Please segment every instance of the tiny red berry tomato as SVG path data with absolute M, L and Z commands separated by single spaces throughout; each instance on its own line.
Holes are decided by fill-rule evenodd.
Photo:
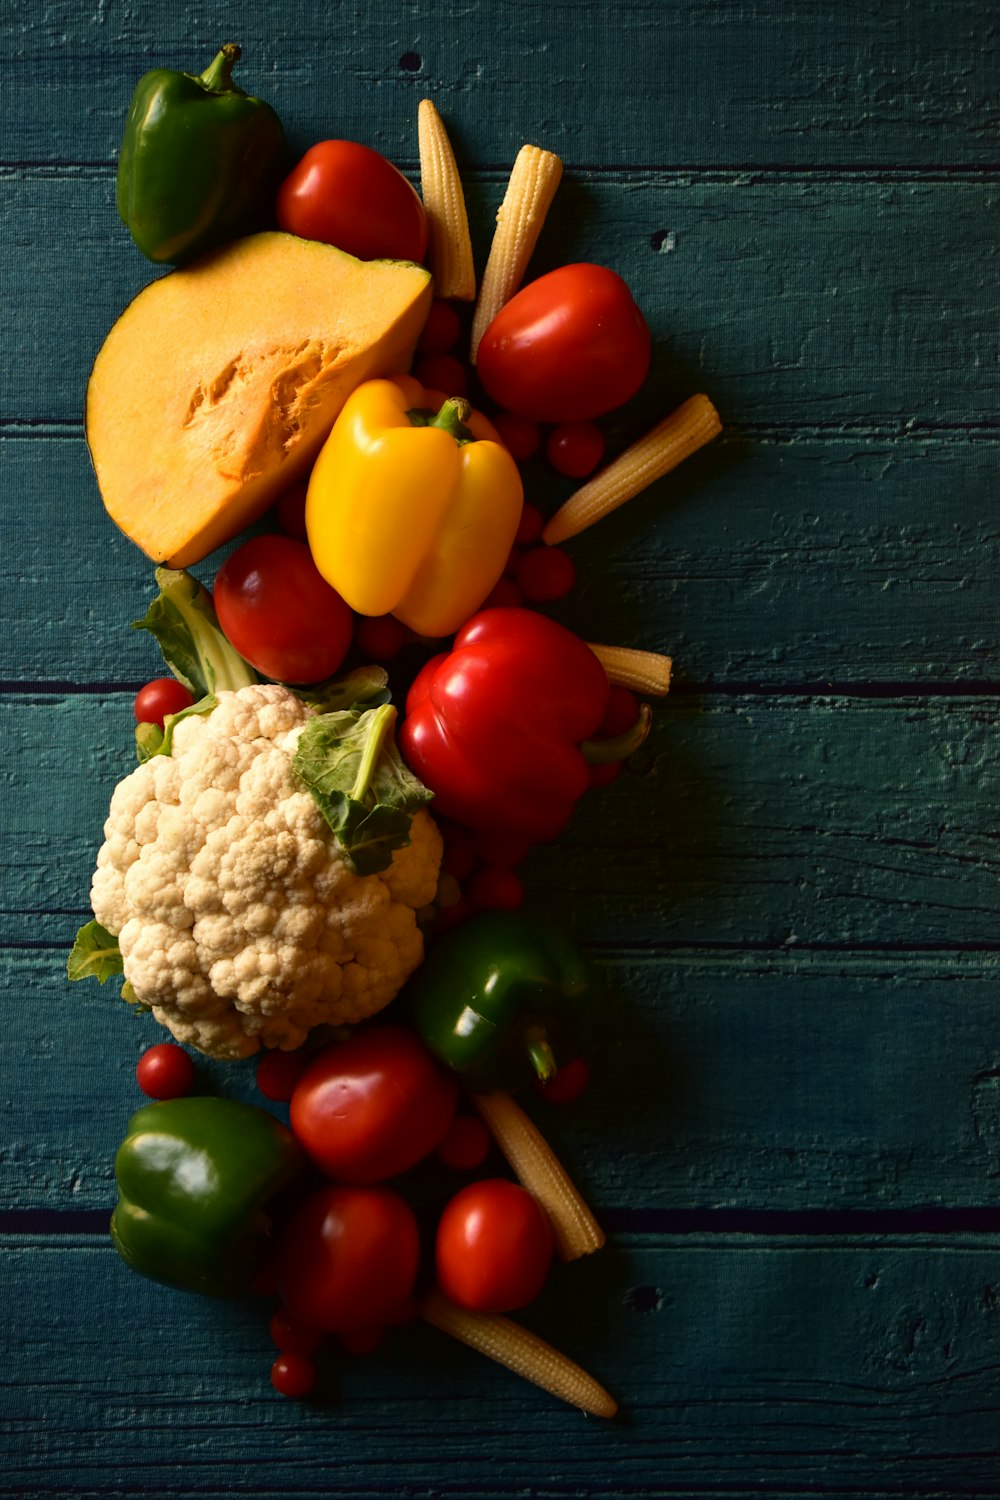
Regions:
M 337 671 L 351 644 L 354 616 L 345 602 L 320 574 L 305 543 L 288 536 L 271 534 L 253 537 L 236 549 L 218 571 L 212 595 L 222 630 L 234 648 L 264 676 L 286 683 L 306 684 L 322 681 Z
M 570 478 L 582 478 L 592 473 L 604 455 L 606 443 L 604 435 L 593 422 L 562 423 L 554 428 L 548 437 L 546 451 L 549 462 L 558 473 Z
M 362 655 L 379 664 L 383 664 L 395 658 L 413 637 L 410 629 L 392 615 L 362 617 L 357 622 L 354 633 L 355 644 Z
M 137 723 L 154 723 L 163 729 L 165 716 L 180 712 L 194 702 L 193 695 L 186 686 L 174 677 L 162 677 L 153 680 L 142 687 L 136 695 L 134 702 L 134 712 Z
M 550 1079 L 544 1082 L 539 1079 L 535 1079 L 535 1087 L 540 1096 L 548 1102 L 554 1104 L 567 1104 L 577 1099 L 584 1091 L 589 1083 L 590 1075 L 589 1065 L 583 1057 L 576 1057 L 561 1065 Z
M 443 1165 L 455 1171 L 475 1171 L 482 1165 L 489 1153 L 492 1140 L 486 1125 L 475 1115 L 456 1115 L 449 1130 L 437 1149 L 437 1156 Z
M 284 1306 L 279 1306 L 269 1319 L 269 1330 L 272 1341 L 281 1352 L 307 1355 L 316 1352 L 322 1344 L 326 1336 L 323 1330 L 296 1321 Z
M 275 205 L 278 227 L 301 238 L 329 243 L 362 260 L 385 258 L 421 262 L 427 252 L 428 222 L 422 199 L 404 175 L 382 155 L 364 144 L 338 139 L 318 142 L 308 150 L 279 187 Z
M 523 903 L 524 893 L 523 883 L 511 868 L 487 867 L 476 872 L 468 884 L 467 893 L 469 901 L 478 910 L 518 910 Z
M 454 356 L 446 353 L 436 355 L 427 355 L 417 361 L 413 372 L 418 381 L 428 390 L 441 391 L 452 397 L 461 397 L 467 394 L 469 383 L 468 369 Z
M 265 1097 L 274 1102 L 288 1102 L 300 1077 L 306 1067 L 308 1059 L 304 1054 L 295 1052 L 269 1051 L 263 1054 L 257 1064 L 255 1076 L 257 1088 Z
M 553 546 L 540 546 L 531 548 L 523 554 L 518 564 L 516 581 L 524 599 L 530 603 L 551 602 L 565 597 L 572 589 L 576 580 L 576 566 L 568 552 Z
M 438 1279 L 442 1292 L 456 1304 L 475 1311 L 504 1313 L 526 1306 L 540 1293 L 547 1277 L 552 1255 L 552 1232 L 543 1208 L 525 1188 L 498 1177 L 475 1182 L 460 1190 L 446 1205 L 438 1224 L 435 1252 Z
M 387 1187 L 328 1184 L 302 1199 L 282 1226 L 275 1251 L 280 1297 L 294 1321 L 338 1335 L 382 1326 L 391 1321 L 410 1298 L 415 1284 L 420 1254 L 419 1232 L 413 1211 L 400 1195 Z
M 436 1060 L 417 1035 L 407 1026 L 378 1022 L 357 1029 L 345 1042 L 334 1044 L 316 1053 L 294 1090 L 290 1106 L 290 1127 L 315 1166 L 322 1172 L 342 1183 L 371 1184 L 401 1174 L 434 1151 L 451 1123 L 459 1096 L 455 1076 Z
M 310 1393 L 315 1385 L 317 1372 L 313 1361 L 303 1354 L 295 1353 L 282 1353 L 273 1363 L 271 1369 L 271 1381 L 275 1390 L 280 1394 L 293 1399 L 301 1399 Z
M 179 1098 L 187 1094 L 194 1083 L 195 1071 L 192 1059 L 183 1048 L 173 1043 L 161 1043 L 151 1047 L 144 1052 L 136 1067 L 136 1077 L 140 1090 L 153 1100 L 166 1100 Z
M 541 535 L 544 528 L 544 518 L 541 511 L 536 506 L 529 502 L 523 504 L 521 518 L 515 538 L 515 544 L 524 546 L 537 541 Z
M 429 355 L 438 355 L 446 353 L 453 349 L 461 336 L 461 321 L 455 308 L 447 300 L 435 299 L 432 303 L 426 322 L 417 342 L 418 353 Z
M 508 412 L 499 412 L 492 420 L 504 444 L 515 459 L 520 462 L 532 458 L 541 445 L 541 434 L 539 424 L 531 419 Z
M 564 265 L 528 283 L 502 307 L 485 331 L 476 353 L 477 374 L 486 393 L 500 408 L 542 423 L 587 422 L 622 405 L 639 390 L 649 370 L 652 347 L 650 331 L 624 280 L 611 269 L 587 262 Z

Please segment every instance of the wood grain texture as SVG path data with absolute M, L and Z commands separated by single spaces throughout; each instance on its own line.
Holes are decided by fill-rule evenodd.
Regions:
M 786 437 L 734 433 L 566 547 L 577 563 L 578 588 L 551 612 L 586 636 L 667 651 L 675 661 L 674 687 L 747 684 L 834 689 L 887 684 L 950 689 L 1000 678 L 1000 614 L 996 607 L 1000 528 L 992 507 L 983 503 L 998 470 L 998 444 L 953 434 L 895 439 L 858 434 Z M 80 434 L 48 431 L 0 439 L 0 461 L 13 502 L 0 515 L 0 680 L 8 684 L 140 682 L 159 669 L 155 645 L 146 634 L 128 629 L 153 593 L 152 564 L 106 520 Z M 551 510 L 568 490 L 536 463 L 527 478 L 531 498 Z M 209 585 L 225 549 L 194 569 Z M 51 546 L 56 534 L 66 534 L 68 550 Z
M 51 0 L 20 31 L 12 28 L 0 60 L 0 86 L 8 103 L 4 155 L 11 162 L 113 161 L 134 78 L 151 66 L 181 67 L 198 73 L 226 38 L 243 44 L 242 86 L 274 104 L 300 146 L 330 135 L 364 139 L 394 158 L 415 163 L 415 101 L 427 92 L 455 127 L 462 160 L 508 164 L 526 138 L 587 165 L 858 164 L 993 163 L 994 127 L 993 18 L 977 0 L 891 0 L 874 10 L 853 3 L 823 8 L 808 0 L 692 4 L 687 0 L 635 0 L 598 5 L 524 3 L 518 9 L 516 39 L 503 9 L 475 0 L 441 6 L 430 0 L 340 0 L 319 10 L 305 0 L 282 4 L 279 25 L 272 5 L 166 11 L 154 0 L 133 0 L 128 6 Z
M 426 1327 L 403 1328 L 368 1360 L 326 1359 L 320 1395 L 308 1404 L 282 1402 L 269 1388 L 266 1308 L 200 1301 L 135 1279 L 107 1246 L 85 1240 L 26 1237 L 3 1244 L 0 1276 L 19 1293 L 12 1335 L 43 1354 L 8 1393 L 3 1417 L 23 1442 L 5 1465 L 4 1482 L 20 1495 L 129 1496 L 333 1495 L 537 1496 L 828 1495 L 892 1494 L 957 1496 L 994 1494 L 999 1449 L 994 1393 L 1000 1346 L 995 1236 L 948 1240 L 845 1242 L 679 1237 L 656 1244 L 634 1236 L 572 1267 L 526 1320 L 599 1376 L 620 1399 L 623 1414 L 611 1424 L 587 1419 Z
M 1000 351 L 995 230 L 995 189 L 989 182 L 949 175 L 933 182 L 775 175 L 640 173 L 613 179 L 595 178 L 569 164 L 531 266 L 534 274 L 572 258 L 597 260 L 624 275 L 649 323 L 657 346 L 653 374 L 627 414 L 634 435 L 694 391 L 708 389 L 726 424 L 886 424 L 893 432 L 915 423 L 992 429 L 996 421 L 995 402 L 980 372 L 996 365 Z M 0 210 L 14 229 L 8 283 L 12 317 L 6 336 L 10 355 L 0 373 L 0 418 L 6 423 L 81 422 L 86 375 L 107 329 L 133 295 L 157 273 L 135 251 L 116 218 L 112 172 L 86 168 L 67 173 L 18 169 L 0 179 Z M 468 183 L 480 270 L 507 173 Z M 953 287 L 944 307 L 933 289 L 945 281 Z M 67 260 L 67 237 L 80 251 Z

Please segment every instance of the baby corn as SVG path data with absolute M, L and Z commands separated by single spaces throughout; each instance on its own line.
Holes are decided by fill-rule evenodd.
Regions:
M 559 157 L 538 147 L 525 144 L 518 153 L 497 218 L 497 225 L 482 280 L 472 326 L 470 358 L 475 363 L 479 343 L 492 320 L 521 284 L 562 175 L 563 165 Z
M 552 545 L 575 536 L 615 510 L 676 467 L 721 432 L 722 426 L 718 413 L 707 395 L 699 394 L 689 399 L 575 492 L 549 520 L 542 533 L 543 542 Z
M 426 97 L 418 104 L 418 142 L 422 195 L 429 225 L 428 263 L 434 280 L 435 295 L 442 299 L 473 301 L 477 292 L 471 240 L 463 189 L 453 149 L 444 123 L 434 103 Z
M 637 649 L 588 643 L 592 651 L 601 662 L 611 682 L 636 692 L 657 696 L 665 696 L 669 691 L 672 669 L 672 659 L 666 655 Z

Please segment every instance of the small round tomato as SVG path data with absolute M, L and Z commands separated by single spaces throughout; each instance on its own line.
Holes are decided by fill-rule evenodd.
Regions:
M 422 262 L 427 251 L 428 223 L 422 199 L 407 179 L 390 161 L 372 148 L 356 142 L 336 139 L 321 141 L 309 149 L 279 187 L 275 204 L 278 227 L 299 237 L 328 243 L 362 260 L 383 258 Z
M 154 723 L 163 729 L 165 716 L 180 712 L 194 702 L 193 695 L 185 685 L 174 677 L 160 677 L 144 685 L 135 696 L 134 711 L 137 723 Z
M 396 1316 L 413 1291 L 419 1263 L 419 1233 L 414 1213 L 401 1195 L 386 1187 L 327 1185 L 311 1193 L 299 1203 L 281 1229 L 275 1253 L 280 1296 L 293 1321 L 330 1333 L 343 1334 L 383 1326 Z
M 606 442 L 603 432 L 593 422 L 565 422 L 555 427 L 549 435 L 546 446 L 547 457 L 553 468 L 565 477 L 582 478 L 592 473 L 604 456 Z
M 281 682 L 303 684 L 319 682 L 335 673 L 352 643 L 353 614 L 345 602 L 320 574 L 305 543 L 288 536 L 269 534 L 252 538 L 236 549 L 221 567 L 215 578 L 213 597 L 221 628 L 234 648 L 263 675 Z
M 584 1091 L 589 1083 L 590 1075 L 589 1065 L 583 1057 L 576 1057 L 561 1065 L 550 1079 L 544 1082 L 540 1079 L 534 1080 L 536 1090 L 542 1098 L 553 1104 L 567 1104 L 576 1100 Z
M 430 1154 L 444 1137 L 454 1116 L 458 1095 L 457 1079 L 433 1057 L 413 1029 L 399 1025 L 379 1022 L 357 1029 L 346 1042 L 333 1044 L 317 1053 L 296 1085 L 290 1104 L 290 1121 L 293 1132 L 318 1170 L 344 1183 L 375 1183 L 400 1174 Z
M 429 355 L 439 355 L 451 351 L 458 342 L 462 331 L 459 315 L 450 302 L 436 298 L 431 305 L 426 322 L 417 342 L 417 352 Z
M 555 546 L 530 547 L 517 562 L 516 581 L 522 596 L 529 603 L 551 602 L 563 598 L 570 593 L 576 582 L 576 565 L 568 552 Z
M 468 1115 L 456 1115 L 449 1130 L 437 1149 L 437 1158 L 444 1166 L 457 1171 L 475 1171 L 482 1165 L 491 1150 L 491 1137 L 487 1128 L 478 1116 Z
M 161 1100 L 180 1098 L 188 1093 L 194 1082 L 195 1070 L 191 1057 L 183 1048 L 174 1043 L 161 1043 L 151 1047 L 144 1052 L 136 1067 L 136 1080 L 142 1092 L 152 1099 Z
M 536 1199 L 525 1188 L 503 1178 L 478 1180 L 459 1191 L 447 1204 L 439 1221 L 435 1248 L 438 1280 L 443 1294 L 462 1307 L 484 1312 L 507 1312 L 526 1306 L 542 1291 L 552 1258 L 552 1234 L 547 1216 Z
M 265 1051 L 256 1065 L 255 1078 L 257 1088 L 265 1097 L 274 1102 L 288 1102 L 301 1075 L 305 1069 L 308 1059 L 302 1052 Z
M 588 421 L 621 405 L 638 391 L 648 372 L 651 356 L 650 331 L 624 280 L 609 268 L 589 263 L 574 263 L 554 270 L 527 284 L 503 306 L 486 330 L 475 355 L 479 379 L 492 400 L 507 411 L 545 423 Z
M 310 1393 L 315 1384 L 317 1372 L 313 1361 L 303 1354 L 293 1353 L 282 1353 L 273 1363 L 271 1369 L 271 1380 L 275 1390 L 280 1394 L 293 1399 L 300 1399 Z

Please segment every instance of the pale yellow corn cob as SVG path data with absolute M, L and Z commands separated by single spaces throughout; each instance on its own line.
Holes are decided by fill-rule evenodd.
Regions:
M 418 104 L 418 143 L 422 195 L 429 226 L 428 264 L 433 277 L 435 294 L 438 298 L 472 301 L 477 293 L 471 240 L 463 188 L 454 153 L 445 125 L 433 102 L 426 97 Z
M 588 643 L 591 649 L 601 662 L 611 682 L 637 692 L 657 696 L 665 696 L 669 691 L 672 669 L 672 660 L 669 656 L 644 650 Z
M 521 284 L 562 175 L 563 165 L 559 157 L 541 148 L 525 144 L 517 155 L 496 220 L 497 225 L 482 280 L 472 325 L 470 357 L 474 365 L 479 344 L 489 324 Z
M 700 394 L 689 399 L 575 492 L 549 520 L 542 533 L 543 542 L 552 545 L 575 536 L 616 509 L 673 469 L 716 436 L 723 429 L 718 413 L 707 396 Z
M 509 1094 L 495 1092 L 471 1096 L 473 1103 L 521 1183 L 542 1205 L 550 1220 L 556 1252 L 563 1261 L 573 1260 L 601 1248 L 605 1242 L 604 1232 L 539 1130 Z
M 460 1308 L 436 1291 L 429 1294 L 419 1306 L 420 1316 L 428 1323 L 566 1402 L 592 1415 L 607 1418 L 615 1416 L 618 1408 L 614 1398 L 580 1366 L 536 1335 L 503 1315 L 482 1313 Z

